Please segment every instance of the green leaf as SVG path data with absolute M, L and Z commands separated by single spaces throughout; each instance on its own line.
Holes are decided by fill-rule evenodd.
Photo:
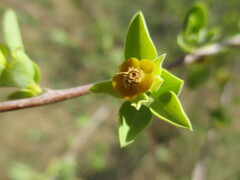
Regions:
M 203 29 L 205 27 L 206 23 L 206 6 L 202 3 L 198 3 L 190 9 L 187 14 L 185 18 L 184 25 L 184 32 L 186 35 L 190 33 L 198 33 L 200 29 Z
M 39 68 L 36 63 L 32 61 L 32 63 L 34 70 L 34 80 L 36 84 L 37 82 L 37 85 L 40 81 L 41 77 L 41 73 Z
M 143 103 L 147 103 L 149 101 L 149 97 L 144 93 L 142 95 L 141 93 L 138 97 L 131 101 L 131 106 L 135 107 L 138 111 Z
M 16 51 L 14 54 L 13 58 L 10 65 L 10 73 L 12 77 L 12 81 L 16 86 L 21 88 L 25 88 L 32 85 L 33 84 L 35 84 L 34 78 L 35 76 L 35 69 L 34 69 L 32 61 L 30 59 L 24 52 L 20 51 Z
M 179 46 L 184 50 L 190 53 L 193 53 L 199 46 L 203 46 L 205 44 L 212 38 L 213 38 L 214 33 L 209 33 L 207 32 L 209 31 L 205 30 L 207 14 L 206 11 L 206 6 L 202 3 L 198 3 L 192 7 L 188 12 L 186 15 L 184 22 L 183 31 L 178 35 L 177 40 Z
M 23 45 L 20 31 L 17 19 L 15 12 L 12 10 L 7 10 L 4 12 L 3 21 L 3 30 L 4 40 L 12 52 L 16 51 L 17 50 L 23 50 L 24 52 L 24 47 Z
M 200 31 L 199 35 L 198 44 L 202 46 L 205 45 L 209 44 L 210 43 L 215 39 L 217 34 L 218 34 L 219 30 L 218 28 L 214 28 L 210 29 L 204 29 Z
M 158 91 L 162 84 L 164 80 L 159 76 L 155 76 L 154 81 L 149 91 L 152 93 L 156 93 L 154 92 Z
M 184 38 L 184 37 L 183 33 L 180 33 L 177 37 L 177 42 L 180 47 L 185 51 L 189 53 L 193 53 L 195 49 L 195 47 L 189 44 L 188 43 Z
M 150 111 L 156 116 L 160 119 L 161 119 L 169 123 L 179 127 L 186 128 L 192 130 L 192 128 L 191 124 L 182 107 L 177 97 L 174 92 L 171 91 L 163 94 L 153 101 L 150 106 Z
M 3 68 L 1 73 L 0 80 L 0 86 L 3 87 L 13 87 L 14 85 L 12 81 L 12 77 L 10 72 L 9 67 L 5 67 L 7 68 Z
M 153 61 L 153 62 L 155 66 L 153 74 L 155 75 L 154 81 L 149 91 L 152 93 L 156 92 L 156 90 L 157 92 L 163 82 L 163 80 L 160 76 L 162 72 L 162 64 L 164 59 L 166 55 L 167 54 L 164 54 L 160 56 L 154 60 Z
M 111 80 L 107 80 L 109 81 L 105 81 L 98 83 L 94 84 L 90 89 L 91 92 L 98 94 L 103 94 L 112 96 L 118 98 L 120 98 L 120 95 L 113 89 L 112 82 Z
M 126 61 L 128 58 L 134 57 L 140 59 L 138 60 L 145 59 L 153 60 L 157 58 L 157 54 L 156 49 L 151 39 L 142 13 L 140 12 L 133 17 L 133 18 L 129 26 L 126 38 L 125 45 L 125 57 Z
M 156 75 L 161 75 L 162 69 L 162 65 L 163 61 L 165 58 L 166 54 L 164 54 L 160 56 L 154 60 L 153 61 L 155 66 L 153 74 Z
M 158 97 L 158 96 L 167 92 L 172 91 L 176 94 L 180 94 L 183 84 L 183 80 L 180 79 L 169 72 L 165 69 L 163 69 L 162 72 L 161 77 L 163 80 L 163 82 L 157 92 L 156 92 L 150 95 L 153 97 Z
M 7 48 L 9 47 L 4 44 L 1 44 L 0 42 L 0 49 L 6 60 L 7 62 L 7 60 L 11 60 L 11 53 L 9 48 Z
M 7 86 L 9 87 L 14 86 L 19 87 L 25 89 L 29 89 L 35 93 L 35 96 L 41 93 L 42 89 L 39 87 L 38 83 L 40 80 L 40 72 L 36 64 L 32 61 L 30 59 L 23 51 L 15 51 L 12 58 L 11 62 L 2 72 L 2 74 L 0 78 L 0 86 Z
M 152 116 L 151 112 L 149 110 L 146 106 L 140 106 L 142 107 L 138 110 L 132 106 L 131 107 L 131 102 L 127 101 L 121 106 L 119 114 L 119 139 L 121 147 L 124 147 L 128 145 L 134 141 L 143 131 L 149 124 L 151 120 Z
M 3 71 L 5 68 L 5 66 L 1 65 L 0 66 L 0 78 Z
M 2 73 L 6 66 L 7 62 L 5 57 L 1 50 L 0 51 L 0 77 Z
M 28 98 L 36 96 L 35 92 L 32 90 L 27 89 L 23 89 L 18 91 L 17 91 L 11 94 L 8 98 L 9 99 L 14 100 L 12 99 L 17 99 Z
M 0 65 L 4 66 L 5 67 L 7 63 L 6 59 L 4 55 L 0 49 Z

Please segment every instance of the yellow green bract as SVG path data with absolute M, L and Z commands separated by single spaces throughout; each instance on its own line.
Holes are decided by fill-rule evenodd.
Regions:
M 120 67 L 120 72 L 115 74 L 115 75 L 112 80 L 113 87 L 115 91 L 119 93 L 122 98 L 126 100 L 132 100 L 138 96 L 139 94 L 147 92 L 151 87 L 154 80 L 154 76 L 153 74 L 154 68 L 154 64 L 152 61 L 145 59 L 139 60 L 135 58 L 130 58 L 125 61 L 124 61 Z

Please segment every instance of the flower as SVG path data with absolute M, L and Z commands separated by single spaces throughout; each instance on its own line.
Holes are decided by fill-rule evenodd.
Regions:
M 139 60 L 135 58 L 129 58 L 121 64 L 119 73 L 116 73 L 112 80 L 113 89 L 120 94 L 121 97 L 126 100 L 132 100 L 138 96 L 139 94 L 147 92 L 151 87 L 152 84 L 154 80 L 153 69 L 154 71 L 154 64 L 152 61 L 145 59 Z

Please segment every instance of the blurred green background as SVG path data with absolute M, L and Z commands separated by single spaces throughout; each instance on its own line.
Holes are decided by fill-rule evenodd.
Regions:
M 239 47 L 234 47 L 213 56 L 207 57 L 198 64 L 176 67 L 170 71 L 186 81 L 180 98 L 192 123 L 194 131 L 176 128 L 155 118 L 148 130 L 134 143 L 127 148 L 121 149 L 118 142 L 117 125 L 117 112 L 120 105 L 119 100 L 108 97 L 89 95 L 47 106 L 0 114 L 0 179 L 26 180 L 50 179 L 51 175 L 60 180 L 74 179 L 89 180 L 143 180 L 147 179 L 156 180 L 184 180 L 198 178 L 202 179 L 235 180 L 240 179 L 239 159 L 240 155 L 240 133 L 239 111 L 240 103 L 239 60 L 240 54 Z M 146 1 L 132 0 L 97 0 L 1 0 L 0 5 L 1 18 L 4 10 L 11 8 L 15 10 L 18 16 L 26 50 L 29 55 L 39 66 L 42 72 L 42 87 L 57 89 L 71 87 L 99 81 L 111 78 L 123 59 L 123 46 L 128 25 L 133 15 L 140 10 L 143 12 L 152 38 L 158 50 L 158 54 L 167 53 L 164 66 L 184 55 L 183 51 L 178 47 L 176 38 L 181 29 L 186 11 L 197 1 L 191 0 L 174 1 L 170 0 L 150 0 Z M 208 26 L 219 28 L 217 42 L 240 32 L 238 25 L 240 21 L 239 0 L 206 0 L 209 14 Z M 3 101 L 12 89 L 1 89 L 0 99 Z M 65 161 L 69 156 L 75 160 L 75 165 L 66 165 L 58 161 Z M 197 176 L 198 173 L 206 177 Z

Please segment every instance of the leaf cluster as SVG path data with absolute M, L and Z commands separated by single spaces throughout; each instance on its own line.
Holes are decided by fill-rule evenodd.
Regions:
M 162 63 L 166 55 L 166 54 L 159 56 L 149 34 L 143 14 L 139 11 L 133 18 L 129 26 L 126 38 L 124 52 L 125 56 L 125 60 L 132 57 L 139 59 L 147 59 L 153 61 L 155 65 L 154 73 L 154 81 L 149 91 L 140 95 L 133 100 L 124 102 L 121 107 L 119 113 L 119 139 L 121 147 L 125 147 L 134 141 L 146 128 L 150 124 L 153 115 L 175 126 L 186 128 L 192 130 L 191 124 L 183 109 L 178 97 L 179 94 L 183 85 L 183 81 L 162 67 Z M 92 92 L 97 93 L 102 93 L 120 98 L 118 94 L 113 89 L 111 79 L 94 85 L 91 89 Z
M 206 6 L 202 3 L 197 3 L 188 11 L 186 15 L 184 20 L 182 32 L 178 35 L 177 40 L 178 44 L 181 48 L 187 52 L 192 53 L 197 49 L 200 47 L 204 46 L 212 42 L 216 36 L 217 32 L 217 28 L 210 28 L 212 29 L 207 28 L 207 10 Z
M 24 47 L 17 19 L 15 12 L 11 10 L 7 10 L 4 14 L 3 19 L 3 26 L 2 24 L 4 43 L 0 43 L 0 87 L 16 87 L 20 89 L 10 95 L 9 98 L 11 99 L 15 99 L 31 97 L 38 95 L 42 92 L 42 90 L 39 85 L 39 83 L 41 76 L 40 71 L 38 67 L 29 57 L 26 53 Z

